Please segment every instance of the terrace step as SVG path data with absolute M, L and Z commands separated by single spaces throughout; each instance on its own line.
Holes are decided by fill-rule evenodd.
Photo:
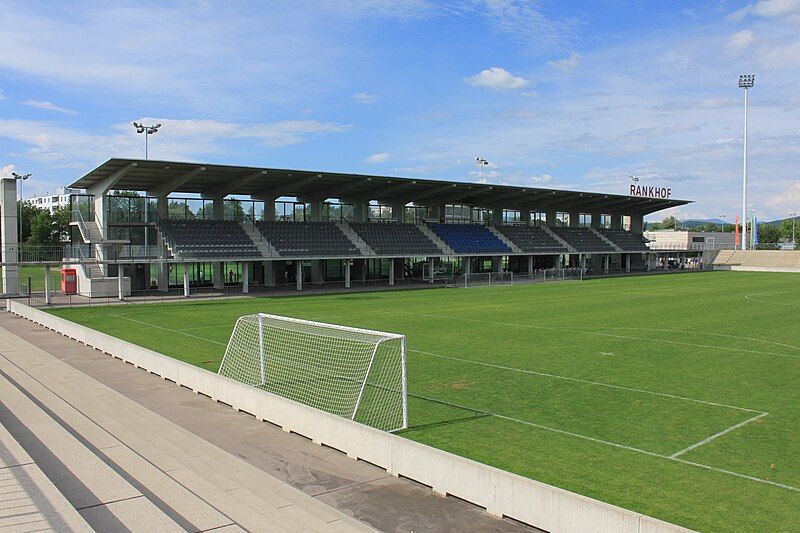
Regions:
M 262 255 L 266 258 L 279 258 L 280 254 L 265 237 L 255 226 L 252 222 L 244 222 L 240 225 Z
M 377 255 L 375 251 L 351 228 L 347 222 L 343 221 L 337 221 L 336 225 L 353 244 L 358 248 L 362 255 L 366 256 L 371 255 Z
M 456 252 L 451 248 L 430 228 L 427 224 L 418 222 L 416 224 L 425 235 L 432 241 L 442 250 L 444 255 L 449 256 L 456 255 Z
M 523 250 L 514 243 L 493 226 L 487 224 L 487 229 L 491 232 L 498 238 L 502 241 L 515 253 L 523 253 Z
M 83 446 L 82 455 L 74 451 L 74 456 L 93 463 L 95 475 L 114 483 L 115 490 L 128 492 L 108 494 L 109 500 L 102 509 L 88 508 L 84 515 L 91 525 L 99 530 L 109 530 L 108 516 L 112 516 L 131 530 L 205 530 L 218 528 L 281 531 L 331 531 L 370 530 L 366 526 L 271 476 L 169 421 L 51 355 L 0 329 L 0 342 L 13 348 L 0 357 L 0 370 L 12 376 L 27 393 L 50 412 L 49 424 L 60 431 L 58 439 L 65 435 Z M 63 447 L 58 449 L 55 436 L 49 444 L 59 458 Z M 92 485 L 91 491 L 104 496 L 103 488 Z M 25 420 L 36 427 L 41 420 Z M 69 467 L 79 466 L 72 460 Z M 44 423 L 49 418 L 42 413 Z
M 577 253 L 576 249 L 545 225 L 542 226 L 542 228 L 545 232 L 557 241 L 571 253 Z
M 592 227 L 589 227 L 590 231 L 601 239 L 614 249 L 614 250 L 619 252 L 623 252 L 623 250 L 607 237 Z

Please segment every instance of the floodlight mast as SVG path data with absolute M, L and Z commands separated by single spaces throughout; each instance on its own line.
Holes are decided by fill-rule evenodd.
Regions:
M 151 125 L 147 126 L 136 122 L 132 122 L 132 125 L 136 128 L 136 132 L 140 134 L 144 133 L 145 137 L 145 159 L 148 159 L 149 153 L 149 145 L 148 141 L 149 135 L 156 134 L 163 124 L 157 123 L 159 124 Z
M 477 164 L 479 168 L 481 183 L 483 180 L 483 167 L 488 166 L 490 164 L 488 160 L 482 157 L 476 155 L 475 159 Z
M 743 187 L 742 194 L 741 249 L 746 251 L 747 247 L 747 159 L 748 153 L 747 149 L 748 145 L 747 120 L 748 110 L 748 90 L 754 86 L 754 81 L 755 75 L 751 74 L 747 75 L 740 75 L 739 78 L 738 86 L 744 90 L 744 124 L 743 147 Z
M 789 214 L 792 218 L 792 241 L 793 249 L 797 248 L 796 247 L 795 232 L 795 224 L 798 213 L 796 212 L 794 212 Z
M 18 245 L 22 244 L 22 216 L 21 216 L 23 197 L 23 182 L 32 176 L 30 173 L 24 174 L 20 174 L 12 171 L 12 176 L 15 180 L 19 182 L 19 199 L 17 203 L 18 232 Z

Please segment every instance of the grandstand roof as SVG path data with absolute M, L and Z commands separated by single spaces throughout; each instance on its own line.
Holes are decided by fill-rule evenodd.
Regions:
M 568 211 L 573 209 L 626 211 L 645 214 L 690 203 L 686 200 L 645 198 L 621 195 L 502 185 L 304 170 L 166 161 L 112 158 L 74 182 L 70 187 L 86 189 L 109 184 L 109 188 L 130 190 L 147 191 L 153 194 L 194 193 L 209 197 L 232 195 L 245 195 L 265 199 L 287 196 L 308 199 L 324 199 L 329 198 L 375 200 L 383 202 L 413 202 L 423 205 L 458 203 L 479 206 L 516 208 L 524 203 L 532 209 L 543 208 Z

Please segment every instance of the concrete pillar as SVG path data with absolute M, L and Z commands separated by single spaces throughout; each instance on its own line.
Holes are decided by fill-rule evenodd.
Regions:
M 365 279 L 366 275 L 366 268 L 365 259 L 354 259 L 353 262 L 353 270 L 354 270 L 353 274 L 356 279 L 361 279 L 362 283 Z
M 531 256 L 527 256 L 527 273 L 532 274 L 534 270 L 534 258 L 531 254 Z
M 184 297 L 190 297 L 190 287 L 189 283 L 190 275 L 189 277 L 190 264 L 186 263 L 183 263 L 183 289 Z
M 389 279 L 389 286 L 394 286 L 395 284 L 395 271 L 394 264 L 395 260 L 393 259 L 389 259 L 389 267 L 388 271 Z
M 45 264 L 44 268 L 44 272 L 45 278 L 44 282 L 45 286 L 45 301 L 46 305 L 50 305 L 52 302 L 51 291 L 52 293 L 50 274 L 50 266 Z
M 263 261 L 263 282 L 265 286 L 273 287 L 277 286 L 276 285 L 275 261 Z
M 264 206 L 263 217 L 265 221 L 275 221 L 275 198 L 270 198 L 268 199 L 264 199 Z
M 590 213 L 591 219 L 591 226 L 597 228 L 597 227 L 601 227 L 601 215 L 602 213 L 598 211 L 594 211 Z
M 556 224 L 556 211 L 551 210 L 547 210 L 545 216 L 546 220 L 546 224 L 551 227 L 555 226 Z
M 570 220 L 569 222 L 569 226 L 572 227 L 579 227 L 579 225 L 580 213 L 576 211 L 577 212 L 570 212 L 569 215 Z
M 502 268 L 502 257 L 498 256 L 493 256 L 492 259 L 492 272 L 496 273 L 500 273 Z
M 462 257 L 462 270 L 465 275 L 467 275 L 471 274 L 471 266 L 472 268 L 471 261 L 472 257 Z
M 398 222 L 401 223 L 405 222 L 405 202 L 396 202 L 391 205 L 392 211 L 392 218 Z
M 630 231 L 634 233 L 643 233 L 643 214 L 634 214 L 630 215 L 631 223 L 631 227 Z
M 395 274 L 395 278 L 398 279 L 403 280 L 405 276 L 405 271 L 404 266 L 405 262 L 404 258 L 397 258 L 393 260 L 393 266 Z
M 118 271 L 118 300 L 124 300 L 124 267 L 121 263 L 117 265 Z
M 503 221 L 503 209 L 500 207 L 496 207 L 491 209 L 490 213 L 491 215 L 491 222 L 495 225 L 502 225 Z
M 628 274 L 629 273 L 631 269 L 631 254 L 624 254 L 625 262 L 625 270 Z
M 212 216 L 213 220 L 224 220 L 224 201 L 222 197 L 217 197 L 212 199 Z
M 157 214 L 160 220 L 167 220 L 169 217 L 168 203 L 168 199 L 166 195 L 157 196 L 156 207 Z
M 225 281 L 224 262 L 217 261 L 212 264 L 213 272 L 213 284 L 214 288 L 223 288 Z
M 622 214 L 620 213 L 613 213 L 611 216 L 611 229 L 622 229 Z
M 296 291 L 302 291 L 303 275 L 303 261 L 295 261 L 296 269 Z
M 351 260 L 344 260 L 345 274 L 344 272 L 345 282 L 345 288 L 350 288 L 351 286 Z
M 362 200 L 355 200 L 351 201 L 345 201 L 345 203 L 352 203 L 354 210 L 354 222 L 363 222 L 367 221 L 368 215 L 368 206 L 366 202 Z
M 311 260 L 311 283 L 324 283 L 323 264 L 322 260 Z
M 17 187 L 16 180 L 12 178 L 0 178 L 0 209 L 2 216 L 0 223 L 0 242 L 2 246 L 2 258 L 3 262 L 17 263 L 19 260 L 18 226 L 17 211 Z M 20 293 L 19 280 L 19 265 L 3 265 L 2 270 L 2 293 L 7 294 L 16 294 Z
M 249 284 L 250 264 L 249 260 L 242 263 L 242 290 L 243 294 L 249 293 Z
M 162 292 L 167 292 L 169 283 L 169 264 L 162 262 L 157 264 L 158 274 L 158 290 Z
M 301 200 L 309 204 L 310 210 L 309 216 L 306 220 L 317 222 L 322 220 L 322 213 L 323 201 L 320 199 L 313 198 L 315 199 L 307 199 Z
M 606 254 L 604 257 L 604 270 L 607 274 L 609 272 L 610 268 L 610 255 Z

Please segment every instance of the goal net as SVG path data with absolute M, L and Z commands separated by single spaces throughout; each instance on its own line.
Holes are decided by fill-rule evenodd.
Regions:
M 218 374 L 328 412 L 387 431 L 407 428 L 407 406 L 405 336 L 266 314 L 255 314 L 239 317 L 230 338 Z

